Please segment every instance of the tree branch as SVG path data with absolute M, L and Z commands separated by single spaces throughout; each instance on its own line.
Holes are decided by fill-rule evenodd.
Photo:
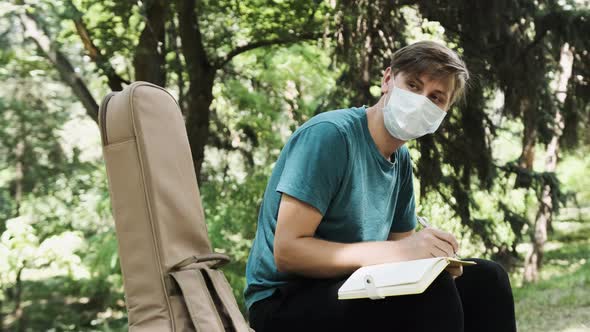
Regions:
M 107 78 L 109 87 L 113 91 L 119 91 L 123 89 L 122 83 L 129 85 L 129 81 L 124 79 L 116 73 L 115 69 L 112 66 L 109 61 L 101 52 L 95 44 L 93 43 L 91 35 L 82 19 L 83 15 L 74 4 L 69 1 L 68 5 L 74 13 L 73 21 L 77 32 L 87 52 L 87 55 L 95 62 L 98 67 Z
M 94 121 L 98 123 L 98 105 L 87 87 L 79 75 L 75 71 L 72 65 L 66 57 L 49 38 L 45 30 L 39 26 L 35 17 L 29 13 L 19 15 L 26 38 L 31 39 L 37 46 L 46 58 L 55 66 L 61 77 L 72 89 L 85 108 L 87 113 Z
M 321 33 L 310 32 L 306 32 L 298 35 L 281 38 L 275 38 L 273 39 L 256 41 L 243 46 L 238 47 L 231 51 L 225 56 L 218 61 L 214 66 L 215 68 L 220 69 L 224 67 L 228 62 L 236 56 L 240 54 L 257 48 L 274 45 L 283 45 L 295 43 L 306 40 L 314 40 L 322 37 Z

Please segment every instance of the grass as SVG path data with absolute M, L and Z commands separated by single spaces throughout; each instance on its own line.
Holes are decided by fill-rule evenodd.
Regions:
M 522 284 L 522 268 L 511 275 L 515 300 L 518 331 L 525 332 L 531 331 L 540 332 L 573 332 L 590 331 L 590 220 L 583 221 L 554 221 L 554 233 L 549 236 L 550 240 L 546 246 L 544 264 L 540 273 L 540 280 L 534 284 Z M 524 245 L 518 248 L 525 253 L 531 246 Z

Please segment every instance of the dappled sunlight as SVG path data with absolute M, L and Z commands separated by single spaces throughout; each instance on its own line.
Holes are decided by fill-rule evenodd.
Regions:
M 166 146 L 173 162 L 191 160 L 197 179 L 211 248 L 232 258 L 223 270 L 242 313 L 246 314 L 244 295 L 246 265 L 255 237 L 271 234 L 257 224 L 267 190 L 274 194 L 277 188 L 267 185 L 282 150 L 289 160 L 290 149 L 283 149 L 296 131 L 312 118 L 329 119 L 327 112 L 363 106 L 373 115 L 383 115 L 384 75 L 396 51 L 415 41 L 434 41 L 453 50 L 468 69 L 454 79 L 451 99 L 468 75 L 465 100 L 455 99 L 436 131 L 405 143 L 412 160 L 403 176 L 391 180 L 393 184 L 413 185 L 416 214 L 428 217 L 434 227 L 452 233 L 460 244 L 459 256 L 493 259 L 507 268 L 514 291 L 519 332 L 567 332 L 590 331 L 590 114 L 589 0 L 445 2 L 363 1 L 229 1 L 96 1 L 9 0 L 0 2 L 0 281 L 0 331 L 127 331 L 128 325 L 118 240 L 127 238 L 113 219 L 113 211 L 130 203 L 126 197 L 114 198 L 103 156 L 104 151 L 134 144 L 144 150 L 140 140 L 147 132 L 135 112 L 131 117 L 134 134 L 116 142 L 123 123 L 99 110 L 102 98 L 112 91 L 120 91 L 137 81 L 148 81 L 164 88 L 177 99 L 191 154 L 178 156 L 176 146 Z M 357 139 L 389 152 L 386 121 L 376 116 Z M 542 266 L 536 283 L 523 284 L 524 263 L 534 241 L 543 244 Z M 328 161 L 331 169 L 364 156 L 345 132 L 346 144 L 320 144 L 322 148 L 347 147 Z M 331 210 L 342 201 L 355 208 L 382 198 L 349 201 L 341 194 L 345 180 L 340 178 L 325 200 Z M 313 180 L 307 170 L 293 177 L 317 197 L 323 180 L 337 172 L 326 171 Z M 389 178 L 367 186 L 364 175 L 359 182 L 364 197 L 388 186 Z M 174 173 L 148 167 L 133 175 L 156 177 L 164 183 Z M 357 176 L 374 161 L 353 164 L 343 173 Z M 198 202 L 188 197 L 181 205 L 157 206 L 148 215 Z M 401 197 L 391 196 L 394 215 L 384 222 L 398 221 Z M 431 73 L 448 75 L 456 65 L 446 65 Z M 569 67 L 562 65 L 566 51 L 575 56 Z M 441 97 L 427 92 L 422 100 L 436 102 Z M 307 153 L 302 164 L 313 166 L 312 153 Z M 364 210 L 358 221 L 374 222 Z M 150 203 L 152 186 L 143 182 Z M 544 226 L 544 220 L 552 220 L 553 231 Z M 351 257 L 350 252 L 337 257 L 339 262 Z M 103 134 L 113 141 L 103 147 Z M 153 134 L 167 125 L 156 123 Z M 139 157 L 141 167 L 151 159 Z M 319 135 L 312 145 L 327 136 Z M 138 157 L 121 151 L 125 157 Z
M 517 316 L 519 323 L 519 331 L 529 331 L 533 332 L 544 331 L 550 332 L 557 331 L 590 331 L 590 239 L 585 237 L 569 242 L 549 242 L 546 251 L 546 259 L 540 274 L 540 280 L 534 284 L 522 285 L 522 269 L 512 275 L 516 305 Z M 586 233 L 590 228 L 590 223 L 568 222 L 554 221 L 555 237 L 560 238 L 572 238 L 569 236 L 578 233 Z M 522 245 L 523 252 L 528 247 Z
M 22 270 L 20 277 L 23 280 L 40 280 L 58 276 L 71 276 L 75 279 L 88 278 L 90 273 L 81 262 L 80 257 L 75 253 L 85 246 L 85 241 L 79 232 L 68 231 L 47 238 L 40 243 L 30 222 L 30 218 L 21 217 L 7 220 L 6 225 L 7 229 L 2 235 L 0 242 L 0 251 L 5 259 L 1 260 L 5 263 L 0 266 L 0 277 L 5 281 L 15 280 L 17 271 Z
M 575 326 L 571 326 L 566 328 L 562 330 L 559 331 L 564 332 L 586 332 L 590 331 L 590 323 L 588 324 L 576 324 Z

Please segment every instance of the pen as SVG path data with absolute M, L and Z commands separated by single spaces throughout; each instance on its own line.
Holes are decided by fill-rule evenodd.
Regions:
M 430 227 L 430 224 L 429 224 L 427 219 L 425 218 L 427 217 L 416 216 L 419 223 L 424 227 Z
M 420 224 L 421 225 L 426 228 L 426 227 L 430 227 L 430 225 L 427 218 L 426 217 L 422 217 L 417 215 L 417 220 Z M 461 259 L 455 252 L 454 254 L 454 258 L 461 260 Z

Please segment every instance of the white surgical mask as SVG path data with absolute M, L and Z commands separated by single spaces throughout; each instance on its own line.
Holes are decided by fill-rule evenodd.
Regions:
M 383 110 L 385 127 L 392 136 L 404 141 L 414 139 L 436 131 L 446 114 L 446 112 L 441 109 L 425 96 L 402 89 L 394 87 L 389 99 Z

